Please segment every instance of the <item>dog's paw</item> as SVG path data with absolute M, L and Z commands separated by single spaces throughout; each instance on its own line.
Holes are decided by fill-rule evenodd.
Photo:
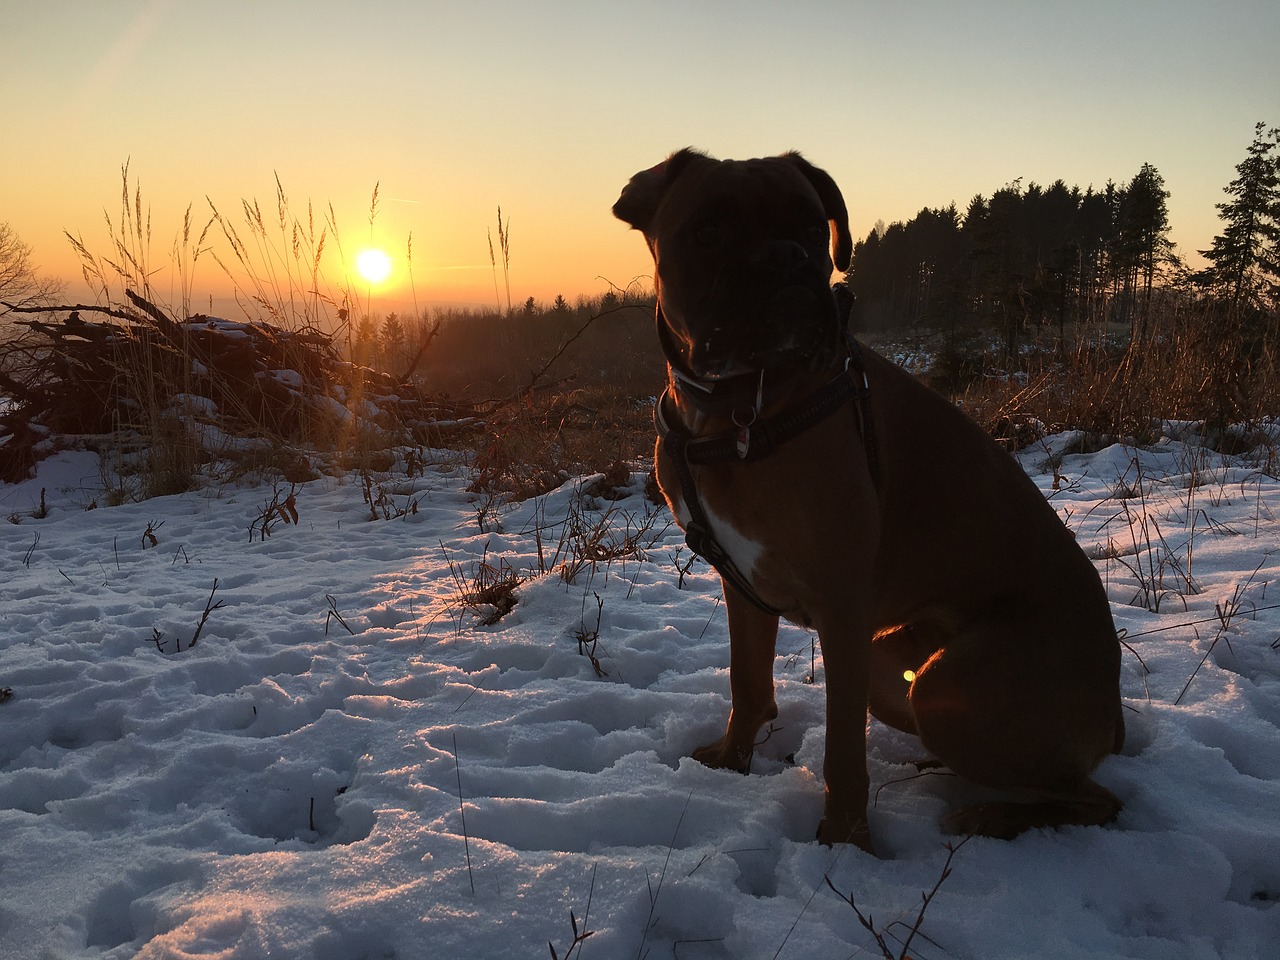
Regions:
M 996 839 L 1011 840 L 1030 826 L 1020 814 L 1022 805 L 1004 802 L 994 802 L 966 806 L 954 811 L 941 820 L 940 827 L 945 834 L 956 836 L 976 835 Z
M 696 749 L 691 753 L 691 758 L 711 768 L 732 770 L 744 774 L 749 773 L 753 752 L 750 748 L 744 749 L 733 746 L 725 736 L 712 743 Z
M 818 825 L 817 838 L 818 842 L 829 847 L 839 843 L 845 843 L 855 845 L 867 852 L 875 855 L 871 840 L 869 827 L 865 817 L 859 819 L 824 816 Z
M 941 825 L 944 832 L 954 835 L 976 835 L 1005 840 L 1011 840 L 1027 830 L 1077 825 L 1082 826 L 1104 825 L 1113 821 L 1121 809 L 1121 802 L 1111 792 L 1091 781 L 1086 781 L 1073 793 L 1034 802 L 1018 802 L 1000 801 L 977 804 L 960 808 L 943 819 Z

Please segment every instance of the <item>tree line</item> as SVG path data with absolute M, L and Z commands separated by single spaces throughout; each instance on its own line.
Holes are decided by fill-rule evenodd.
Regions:
M 1223 299 L 1236 310 L 1276 310 L 1280 285 L 1280 130 L 1258 123 L 1248 154 L 1225 191 L 1231 199 L 1217 205 L 1225 228 L 1204 254 L 1210 266 L 1194 274 L 1185 270 L 1169 239 L 1168 192 L 1157 168 L 1148 162 L 1125 183 L 1108 182 L 1101 190 L 1071 186 L 1059 179 L 1047 187 L 1015 181 L 987 196 L 975 196 L 962 213 L 954 204 L 940 209 L 924 208 L 907 223 L 882 224 L 855 245 L 852 263 L 845 280 L 855 298 L 855 323 L 865 331 L 891 331 L 914 326 L 955 331 L 965 327 L 998 330 L 1011 351 L 1020 331 L 1030 327 L 1104 320 L 1127 324 L 1135 338 L 1147 334 L 1159 281 L 1166 279 Z
M 348 350 L 356 364 L 371 366 L 403 379 L 416 378 L 445 393 L 481 396 L 518 392 L 533 385 L 568 382 L 576 386 L 607 384 L 625 391 L 653 393 L 663 381 L 663 365 L 653 340 L 653 298 L 650 291 L 630 288 L 592 297 L 580 295 L 572 305 L 561 294 L 548 306 L 529 296 L 521 307 L 504 312 L 462 308 L 437 308 L 418 316 L 390 313 L 382 317 L 364 316 L 352 324 Z

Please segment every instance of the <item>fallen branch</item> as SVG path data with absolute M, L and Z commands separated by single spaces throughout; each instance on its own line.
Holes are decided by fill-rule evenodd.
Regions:
M 100 313 L 131 322 L 137 322 L 136 314 L 107 306 L 78 304 L 74 305 L 54 305 L 38 306 L 13 304 L 5 301 L 0 301 L 0 305 L 12 312 L 17 313 L 45 314 L 67 312 L 71 313 L 88 312 Z
M 150 447 L 173 441 L 175 425 L 199 445 L 209 436 L 255 437 L 286 444 L 329 442 L 352 435 L 352 427 L 384 437 L 387 445 L 441 442 L 444 430 L 466 429 L 475 422 L 476 407 L 429 395 L 407 382 L 430 338 L 401 379 L 343 360 L 329 335 L 311 326 L 292 331 L 263 322 L 242 322 L 201 315 L 177 319 L 132 290 L 125 292 L 131 306 L 61 305 L 9 305 L 19 313 L 43 318 L 16 322 L 30 332 L 0 344 L 0 391 L 12 401 L 0 414 L 0 440 L 7 452 L 0 469 L 0 482 L 23 480 L 32 466 L 69 437 L 112 443 L 131 434 Z M 187 426 L 197 420 L 218 429 L 210 431 Z M 84 319 L 94 314 L 112 318 L 101 323 Z

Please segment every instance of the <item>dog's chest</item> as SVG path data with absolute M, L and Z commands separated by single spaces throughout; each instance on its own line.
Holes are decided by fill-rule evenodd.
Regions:
M 730 558 L 739 571 L 749 579 L 754 579 L 756 567 L 765 550 L 763 544 L 745 534 L 704 498 L 699 501 L 713 537 Z M 692 518 L 683 494 L 675 497 L 674 510 L 677 520 L 682 528 L 687 530 Z

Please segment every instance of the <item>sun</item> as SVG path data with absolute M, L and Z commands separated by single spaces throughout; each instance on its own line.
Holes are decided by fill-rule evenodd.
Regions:
M 390 274 L 392 265 L 390 257 L 380 249 L 371 248 L 361 251 L 358 255 L 356 261 L 357 272 L 368 282 L 375 284 L 386 280 Z

